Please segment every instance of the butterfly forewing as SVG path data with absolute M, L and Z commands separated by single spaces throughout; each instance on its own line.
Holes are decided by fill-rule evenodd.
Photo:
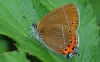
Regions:
M 64 6 L 63 6 L 53 11 L 47 15 L 43 18 L 42 19 L 38 25 L 37 28 L 37 30 L 40 30 L 45 28 L 45 26 L 55 24 L 56 25 L 57 24 L 71 26 L 73 29 L 73 27 L 77 27 L 75 29 L 77 28 L 78 20 L 77 16 L 78 16 L 77 10 L 75 5 L 73 4 L 69 4 Z M 73 11 L 70 10 L 75 10 Z M 70 9 L 70 7 L 71 7 L 71 8 Z M 70 14 L 70 12 L 71 12 L 71 13 Z M 76 18 L 75 19 L 75 17 L 76 17 Z M 73 21 L 75 22 L 72 22 Z
M 77 9 L 76 5 L 72 4 L 67 5 L 69 6 L 66 5 L 63 7 L 65 11 L 66 16 L 68 20 L 69 26 L 73 28 L 72 29 L 76 30 L 78 27 L 79 23 L 79 19 L 78 8 Z

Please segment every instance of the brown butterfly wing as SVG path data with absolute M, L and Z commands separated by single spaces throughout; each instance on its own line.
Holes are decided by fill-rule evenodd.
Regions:
M 68 4 L 66 5 L 61 7 L 51 12 L 42 19 L 39 23 L 37 27 L 37 30 L 45 29 L 45 27 L 50 25 L 54 24 L 57 25 L 55 24 L 66 25 L 72 27 L 72 29 L 75 29 L 75 31 L 78 26 L 78 21 L 79 23 L 78 18 L 78 14 L 77 9 L 75 4 Z
M 41 32 L 42 36 L 43 42 L 49 47 L 54 50 L 60 49 L 64 48 L 62 49 L 66 48 L 66 45 L 67 47 L 71 39 L 71 35 L 70 32 L 67 31 L 71 31 L 70 30 L 74 32 L 71 28 L 67 26 L 62 26 L 64 25 L 60 26 L 62 25 L 54 25 L 51 27 L 52 26 L 48 26 L 43 30 L 41 30 L 40 34 Z
M 73 4 L 69 4 L 68 6 L 66 5 L 63 7 L 65 11 L 66 17 L 67 15 L 68 22 L 70 27 L 72 27 L 72 29 L 76 30 L 78 28 L 79 22 L 79 17 L 78 10 L 77 6 Z

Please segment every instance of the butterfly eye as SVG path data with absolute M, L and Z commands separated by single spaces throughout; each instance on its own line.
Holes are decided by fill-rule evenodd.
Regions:
M 36 28 L 37 26 L 34 22 L 32 25 L 33 28 Z

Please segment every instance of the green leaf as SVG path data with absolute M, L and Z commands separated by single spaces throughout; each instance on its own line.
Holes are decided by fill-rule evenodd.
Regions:
M 6 41 L 2 35 L 0 35 L 0 53 L 2 53 L 8 50 L 9 48 L 7 40 Z
M 80 27 L 79 31 L 80 39 L 80 50 L 79 48 L 81 55 L 81 56 L 79 60 L 79 61 L 84 62 L 95 62 L 97 57 L 96 53 L 97 53 L 96 49 L 97 51 L 97 46 L 99 39 L 99 35 L 98 37 L 99 33 L 99 29 L 97 28 L 99 28 L 96 23 L 96 19 L 94 15 L 93 16 L 93 11 L 90 5 L 86 3 L 84 4 L 83 5 L 84 9 L 83 7 L 82 10 L 80 12 L 80 18 L 81 16 L 80 21 Z
M 0 0 L 0 34 L 6 35 L 8 36 L 17 42 L 16 46 L 20 52 L 25 52 L 35 56 L 45 62 L 80 62 L 93 62 L 95 61 L 97 56 L 96 55 L 96 50 L 99 38 L 98 35 L 99 31 L 95 20 L 96 20 L 91 7 L 89 4 L 84 2 L 80 0 L 67 0 L 63 1 L 59 0 L 8 0 Z M 67 3 L 73 3 L 77 5 L 79 10 L 80 18 L 80 26 L 78 31 L 79 35 L 80 46 L 78 50 L 78 53 L 82 56 L 77 56 L 77 55 L 69 59 L 67 59 L 63 56 L 55 52 L 53 52 L 49 50 L 38 42 L 34 37 L 30 39 L 25 38 L 28 37 L 31 31 L 32 30 L 28 27 L 31 27 L 32 23 L 31 21 L 38 23 L 42 17 L 44 17 L 48 12 L 53 10 L 65 4 L 69 4 Z M 25 18 L 22 17 L 25 16 Z M 34 10 L 33 8 L 34 5 Z
M 5 62 L 30 62 L 30 61 L 26 59 L 26 55 L 24 53 L 20 52 L 21 53 L 14 51 L 12 52 L 7 52 L 3 54 L 0 54 L 0 61 Z

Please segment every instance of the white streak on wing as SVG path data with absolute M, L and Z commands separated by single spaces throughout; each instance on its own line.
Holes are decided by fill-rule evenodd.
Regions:
M 65 11 L 63 7 L 64 15 L 65 15 L 68 26 L 69 26 L 69 24 L 66 12 Z
M 64 41 L 66 41 L 65 38 L 64 30 L 63 26 L 61 26 L 62 28 L 62 33 Z

